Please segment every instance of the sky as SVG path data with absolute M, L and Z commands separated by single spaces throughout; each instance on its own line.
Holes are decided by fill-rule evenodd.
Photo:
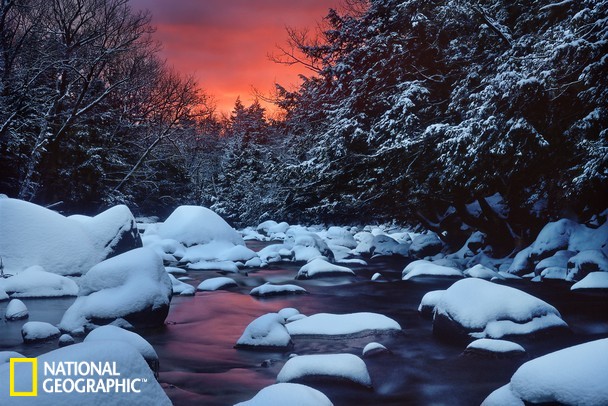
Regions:
M 202 88 L 215 99 L 219 112 L 230 113 L 238 96 L 247 105 L 253 101 L 253 88 L 268 95 L 276 82 L 288 88 L 299 83 L 298 74 L 310 74 L 304 67 L 280 65 L 269 60 L 268 53 L 278 53 L 277 45 L 285 45 L 287 40 L 286 26 L 302 29 L 307 27 L 314 29 L 331 7 L 338 8 L 341 0 L 131 0 L 132 9 L 148 9 L 152 14 L 152 23 L 156 28 L 155 39 L 163 43 L 162 55 L 168 64 L 183 74 L 193 74 Z

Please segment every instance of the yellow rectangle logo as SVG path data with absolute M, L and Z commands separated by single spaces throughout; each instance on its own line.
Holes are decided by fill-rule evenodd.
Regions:
M 37 396 L 37 358 L 10 358 L 10 396 L 28 396 L 32 397 Z M 15 391 L 15 363 L 27 363 L 31 364 L 32 372 L 32 382 L 31 391 Z

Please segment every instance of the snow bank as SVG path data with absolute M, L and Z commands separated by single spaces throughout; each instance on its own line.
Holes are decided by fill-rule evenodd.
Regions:
M 578 282 L 571 286 L 571 290 L 588 289 L 608 289 L 608 272 L 592 272 Z
M 8 304 L 5 313 L 5 319 L 9 321 L 24 319 L 29 317 L 29 313 L 27 308 L 25 304 L 21 300 L 17 299 L 12 299 Z
M 77 296 L 79 288 L 73 280 L 66 277 L 45 271 L 41 266 L 33 266 L 9 278 L 0 279 L 0 289 L 4 290 L 12 297 L 20 297 L 24 298 L 31 297 L 47 297 L 70 296 Z
M 297 274 L 296 279 L 310 279 L 312 278 L 330 275 L 355 275 L 355 273 L 349 268 L 332 264 L 323 259 L 317 258 L 308 263 L 301 267 Z
M 226 288 L 232 286 L 238 286 L 237 282 L 234 279 L 226 277 L 215 277 L 203 281 L 198 285 L 196 289 L 200 291 L 214 291 L 220 289 Z
M 289 333 L 284 325 L 284 318 L 277 313 L 268 313 L 253 320 L 245 329 L 243 333 L 236 343 L 236 348 L 256 349 L 265 349 L 270 348 L 285 349 L 290 348 L 293 344 Z
M 31 321 L 24 324 L 21 329 L 21 334 L 25 343 L 41 341 L 52 339 L 60 336 L 60 332 L 58 328 L 49 323 L 37 321 Z
M 265 406 L 276 405 L 305 406 L 332 406 L 331 401 L 321 392 L 313 388 L 304 385 L 291 383 L 278 383 L 262 389 L 251 399 L 247 401 L 239 403 L 234 406 Z
M 160 258 L 155 252 L 147 248 L 139 248 L 104 261 L 95 266 L 85 275 L 80 280 L 80 295 L 72 305 L 65 313 L 59 325 L 62 330 L 73 332 L 84 332 L 84 327 L 94 320 L 111 320 L 119 318 L 123 318 L 134 325 L 146 326 L 163 324 L 167 314 L 172 293 L 172 284 Z
M 105 341 L 80 343 L 55 350 L 38 357 L 39 372 L 38 377 L 38 394 L 33 403 L 31 397 L 11 397 L 9 393 L 9 385 L 0 385 L 0 404 L 8 404 L 18 406 L 36 404 L 69 406 L 96 405 L 139 405 L 143 406 L 156 405 L 160 406 L 172 404 L 146 363 L 136 349 L 129 344 L 115 341 L 110 345 Z M 55 393 L 48 393 L 42 389 L 45 376 L 42 369 L 43 363 L 76 362 L 115 363 L 117 372 L 121 374 L 119 379 L 142 379 L 134 383 L 140 392 L 129 392 L 125 393 L 110 391 L 106 393 L 101 391 L 80 393 L 76 391 Z M 27 368 L 15 368 L 15 382 L 28 382 L 31 378 L 31 371 Z M 0 382 L 9 382 L 10 369 L 8 364 L 2 364 L 0 368 Z M 85 377 L 95 379 L 108 378 L 107 374 L 102 376 L 94 373 Z M 67 375 L 62 378 L 78 379 L 82 375 Z
M 401 331 L 401 326 L 394 320 L 381 314 L 365 312 L 341 314 L 318 313 L 296 321 L 291 322 L 286 325 L 288 332 L 292 335 L 347 335 L 358 334 L 371 331 L 375 332 L 396 331 Z
M 416 260 L 407 265 L 402 272 L 402 279 L 405 280 L 420 276 L 438 276 L 459 277 L 463 276 L 461 271 L 455 268 L 435 264 L 427 260 Z
M 287 361 L 277 376 L 277 382 L 288 382 L 308 377 L 330 377 L 348 380 L 366 387 L 371 387 L 372 383 L 365 363 L 358 357 L 352 354 L 324 354 L 320 355 L 304 355 L 293 357 Z
M 605 381 L 608 374 L 608 339 L 602 339 L 567 348 L 539 357 L 525 363 L 514 373 L 509 384 L 500 388 L 485 399 L 482 405 L 487 406 L 510 404 L 564 404 L 585 406 L 605 405 L 608 401 L 608 386 Z M 504 403 L 508 399 L 513 403 Z
M 479 338 L 500 338 L 507 335 L 531 334 L 537 331 L 553 328 L 566 328 L 567 326 L 556 309 L 552 306 L 541 300 L 520 290 L 475 278 L 467 278 L 454 283 L 442 295 L 435 308 L 435 314 L 433 328 L 435 334 L 448 337 L 459 336 L 465 331 L 470 337 Z
M 250 295 L 255 296 L 269 296 L 287 294 L 295 294 L 308 293 L 305 289 L 299 286 L 291 284 L 281 285 L 275 285 L 268 282 L 263 285 L 259 286 L 255 288 L 250 291 Z

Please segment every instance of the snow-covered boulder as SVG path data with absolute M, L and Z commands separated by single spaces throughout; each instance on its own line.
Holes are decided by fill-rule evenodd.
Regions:
M 427 260 L 416 260 L 407 265 L 402 272 L 402 280 L 408 280 L 415 277 L 424 276 L 436 276 L 457 277 L 461 278 L 463 275 L 461 271 L 455 268 L 441 265 L 438 265 Z
M 6 293 L 2 287 L 0 287 L 0 301 L 8 300 L 10 298 L 8 294 Z
M 350 231 L 349 232 L 346 228 L 333 226 L 328 229 L 325 237 L 329 244 L 346 247 L 351 249 L 356 247 L 357 243 L 354 238 Z
M 76 296 L 79 290 L 78 286 L 73 280 L 66 277 L 45 271 L 41 266 L 33 266 L 9 278 L 0 278 L 0 289 L 4 290 L 13 298 L 19 297 L 23 298 L 32 297 L 47 297 L 70 296 Z
M 534 271 L 535 275 L 541 275 L 545 269 L 554 269 L 556 268 L 567 269 L 568 260 L 577 253 L 573 251 L 561 250 L 556 252 L 553 256 L 548 257 L 542 260 L 535 265 Z
M 426 293 L 421 300 L 418 308 L 418 312 L 425 318 L 431 319 L 433 316 L 435 308 L 445 290 L 437 290 L 431 291 Z
M 481 264 L 478 264 L 464 271 L 463 274 L 468 277 L 473 277 L 483 279 L 490 280 L 494 278 L 502 279 L 502 277 L 495 271 Z
M 234 279 L 226 277 L 214 277 L 203 281 L 197 286 L 197 290 L 202 291 L 213 291 L 221 289 L 224 289 L 229 287 L 238 286 L 237 282 Z
M 5 313 L 5 319 L 9 321 L 19 320 L 28 318 L 29 314 L 28 310 L 25 304 L 21 300 L 17 299 L 12 299 L 8 304 Z
M 28 343 L 40 341 L 44 341 L 56 338 L 60 336 L 61 334 L 58 328 L 49 323 L 37 321 L 31 321 L 24 324 L 21 329 L 21 334 L 23 338 L 24 342 Z
M 287 383 L 277 383 L 264 388 L 257 393 L 252 399 L 237 404 L 234 406 L 263 406 L 276 405 L 305 406 L 333 406 L 332 402 L 321 392 L 313 388 L 301 384 Z
M 578 282 L 571 286 L 571 290 L 601 289 L 608 289 L 608 272 L 591 272 L 586 276 Z
M 608 373 L 608 339 L 605 338 L 563 349 L 534 359 L 523 364 L 511 377 L 510 383 L 496 390 L 483 401 L 482 406 L 522 405 L 527 404 L 555 404 L 589 406 L 604 405 L 608 403 L 608 386 L 605 381 Z
M 511 341 L 494 339 L 490 339 L 482 338 L 484 339 L 479 339 L 472 342 L 467 346 L 464 352 L 465 355 L 487 356 L 500 358 L 520 356 L 525 355 L 525 349 L 520 345 Z
M 487 236 L 485 233 L 478 231 L 474 231 L 469 237 L 464 244 L 472 253 L 476 253 L 480 250 L 486 245 Z
M 376 333 L 396 331 L 401 331 L 401 326 L 394 320 L 381 314 L 366 312 L 358 312 L 360 313 L 339 314 L 319 313 L 291 322 L 286 325 L 288 333 L 294 336 L 299 335 L 321 336 L 340 335 L 346 336 L 372 333 Z
M 534 270 L 534 261 L 530 257 L 532 250 L 531 246 L 522 250 L 516 254 L 507 271 L 507 273 L 513 274 L 519 276 L 530 273 Z
M 42 266 L 46 271 L 61 275 L 80 275 L 86 273 L 92 266 L 120 252 L 141 246 L 141 241 L 133 218 L 126 206 L 117 206 L 92 218 L 81 216 L 67 218 L 53 211 L 31 203 L 15 199 L 0 199 L 0 222 L 2 229 L 0 236 L 0 257 L 2 257 L 6 273 L 15 274 L 36 265 Z
M 263 285 L 254 288 L 250 291 L 250 295 L 262 297 L 271 296 L 283 295 L 290 294 L 297 294 L 308 293 L 305 289 L 299 286 L 291 284 L 279 285 L 275 285 L 268 282 Z
M 171 405 L 171 402 L 154 376 L 152 372 L 137 350 L 130 344 L 116 341 L 109 345 L 105 342 L 100 341 L 76 344 L 58 349 L 39 356 L 38 361 L 39 370 L 37 383 L 38 391 L 36 398 L 28 397 L 16 397 L 10 396 L 9 385 L 0 385 L 0 404 L 19 406 L 26 406 L 34 404 L 71 406 L 94 405 L 123 405 L 146 406 L 153 405 L 158 406 Z M 124 391 L 118 390 L 100 391 L 69 391 L 65 390 L 49 392 L 43 390 L 43 381 L 48 378 L 43 372 L 43 365 L 51 365 L 61 363 L 70 363 L 74 365 L 81 362 L 92 363 L 99 365 L 115 365 L 118 377 L 108 376 L 107 371 L 102 375 L 94 372 L 85 376 L 76 373 L 57 376 L 65 383 L 67 378 L 74 382 L 78 379 L 92 379 L 96 382 L 117 379 L 119 383 L 123 383 L 123 379 L 128 379 L 137 391 Z M 32 374 L 30 368 L 15 368 L 15 382 L 30 382 Z M 9 382 L 10 368 L 9 364 L 2 364 L 0 368 L 0 382 Z M 65 388 L 71 387 L 67 384 Z
M 257 257 L 256 253 L 250 249 L 244 246 L 240 245 L 235 246 L 223 251 L 218 254 L 217 259 L 221 261 L 231 261 L 235 262 L 240 261 L 245 262 Z
M 567 263 L 567 273 L 566 280 L 571 281 L 576 281 L 580 280 L 590 273 L 599 271 L 604 272 L 608 272 L 608 257 L 600 250 L 583 250 L 569 259 Z
M 378 354 L 385 353 L 389 353 L 390 351 L 383 345 L 379 343 L 375 342 L 371 342 L 367 344 L 366 345 L 362 351 L 362 356 L 365 357 L 373 356 Z
M 67 334 L 63 334 L 59 337 L 58 342 L 59 347 L 64 347 L 66 346 L 75 344 L 75 340 L 71 335 Z
M 443 244 L 435 232 L 429 232 L 426 234 L 422 234 L 417 236 L 413 239 L 411 244 L 409 248 L 409 253 L 411 257 L 418 258 L 422 258 L 435 255 L 441 252 L 443 248 Z
M 373 237 L 371 244 L 370 253 L 374 256 L 384 256 L 399 255 L 405 257 L 407 257 L 409 253 L 410 245 L 409 243 L 401 243 L 389 236 L 384 234 L 378 234 Z
M 106 344 L 111 346 L 113 341 L 119 341 L 127 343 L 136 349 L 146 361 L 156 376 L 158 374 L 159 366 L 159 357 L 151 344 L 138 334 L 112 325 L 105 325 L 97 328 L 91 331 L 82 342 L 91 342 L 95 341 L 108 342 L 110 343 Z
M 168 274 L 171 281 L 172 287 L 172 293 L 175 295 L 189 296 L 194 295 L 196 290 L 193 286 L 179 280 L 174 276 L 172 274 Z
M 443 293 L 435 308 L 433 331 L 437 336 L 453 339 L 480 338 L 499 338 L 511 335 L 524 335 L 552 329 L 564 329 L 568 326 L 561 318 L 560 314 L 554 307 L 535 297 L 517 289 L 500 285 L 477 278 L 467 278 L 454 283 Z
M 104 261 L 95 266 L 85 275 L 80 280 L 80 295 L 72 305 L 65 313 L 59 325 L 62 330 L 81 334 L 89 324 L 105 324 L 120 317 L 135 326 L 141 327 L 162 325 L 167 315 L 172 294 L 172 286 L 171 281 L 163 266 L 162 260 L 155 252 L 147 248 L 139 248 Z
M 323 377 L 350 381 L 368 388 L 372 386 L 372 382 L 365 364 L 360 358 L 352 354 L 322 354 L 320 355 L 303 355 L 290 358 L 285 364 L 277 376 L 277 382 L 289 382 L 312 377 L 316 378 Z
M 264 350 L 268 349 L 279 350 L 285 350 L 291 348 L 293 345 L 291 337 L 284 324 L 285 322 L 284 318 L 277 313 L 268 313 L 257 318 L 250 323 L 245 329 L 243 333 L 236 343 L 235 348 L 246 349 L 259 349 Z
M 289 319 L 295 316 L 300 315 L 300 313 L 297 309 L 293 308 L 282 308 L 278 313 L 283 319 L 285 322 Z
M 11 358 L 25 358 L 25 356 L 20 353 L 13 351 L 0 351 L 0 365 L 7 363 L 9 363 Z
M 561 250 L 580 251 L 593 249 L 597 249 L 606 252 L 608 249 L 608 222 L 596 229 L 590 228 L 567 219 L 562 219 L 555 222 L 548 223 L 541 231 L 535 241 L 531 246 L 530 256 L 532 260 L 538 261 L 548 257 Z
M 355 273 L 349 268 L 333 264 L 332 264 L 323 259 L 317 258 L 301 267 L 295 279 L 310 279 L 318 277 L 326 276 L 349 275 L 355 276 Z

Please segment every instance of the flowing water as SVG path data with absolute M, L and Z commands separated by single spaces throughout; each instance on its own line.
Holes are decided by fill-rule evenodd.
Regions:
M 514 372 L 525 361 L 564 347 L 608 336 L 608 295 L 571 293 L 566 284 L 535 284 L 528 281 L 508 281 L 509 285 L 522 289 L 554 305 L 572 329 L 572 334 L 513 339 L 527 349 L 527 355 L 517 358 L 493 358 L 463 355 L 464 344 L 441 341 L 432 335 L 432 321 L 422 318 L 416 310 L 425 292 L 449 287 L 455 280 L 447 278 L 421 278 L 416 281 L 400 281 L 401 271 L 406 263 L 399 258 L 370 259 L 368 266 L 354 266 L 357 276 L 294 281 L 299 265 L 293 264 L 276 265 L 244 275 L 228 275 L 237 280 L 239 286 L 226 291 L 198 292 L 192 297 L 174 297 L 164 328 L 138 332 L 154 346 L 160 358 L 160 382 L 175 405 L 230 405 L 250 398 L 263 387 L 275 383 L 277 374 L 291 354 L 353 353 L 360 356 L 363 348 L 369 342 L 376 341 L 386 346 L 391 352 L 364 358 L 373 382 L 372 390 L 334 380 L 314 379 L 302 382 L 323 391 L 335 405 L 360 404 L 477 405 L 493 390 L 507 383 Z M 255 318 L 269 312 L 275 312 L 286 307 L 294 307 L 304 314 L 328 313 L 378 312 L 394 319 L 403 327 L 403 332 L 331 339 L 314 337 L 294 338 L 294 348 L 286 352 L 236 350 L 232 348 L 247 325 Z M 0 323 L 0 350 L 13 350 L 32 357 L 56 348 L 56 341 L 31 345 L 21 343 L 20 329 L 23 322 L 4 322 Z M 30 319 L 58 323 L 65 309 L 73 302 L 73 298 L 53 299 L 24 299 L 30 311 Z M 265 282 L 298 284 L 310 293 L 261 299 L 250 296 L 249 290 Z M 188 272 L 194 287 L 204 279 L 219 276 L 214 271 Z M 383 281 L 369 281 L 374 272 L 383 273 Z M 4 313 L 6 302 L 1 302 L 0 312 Z

